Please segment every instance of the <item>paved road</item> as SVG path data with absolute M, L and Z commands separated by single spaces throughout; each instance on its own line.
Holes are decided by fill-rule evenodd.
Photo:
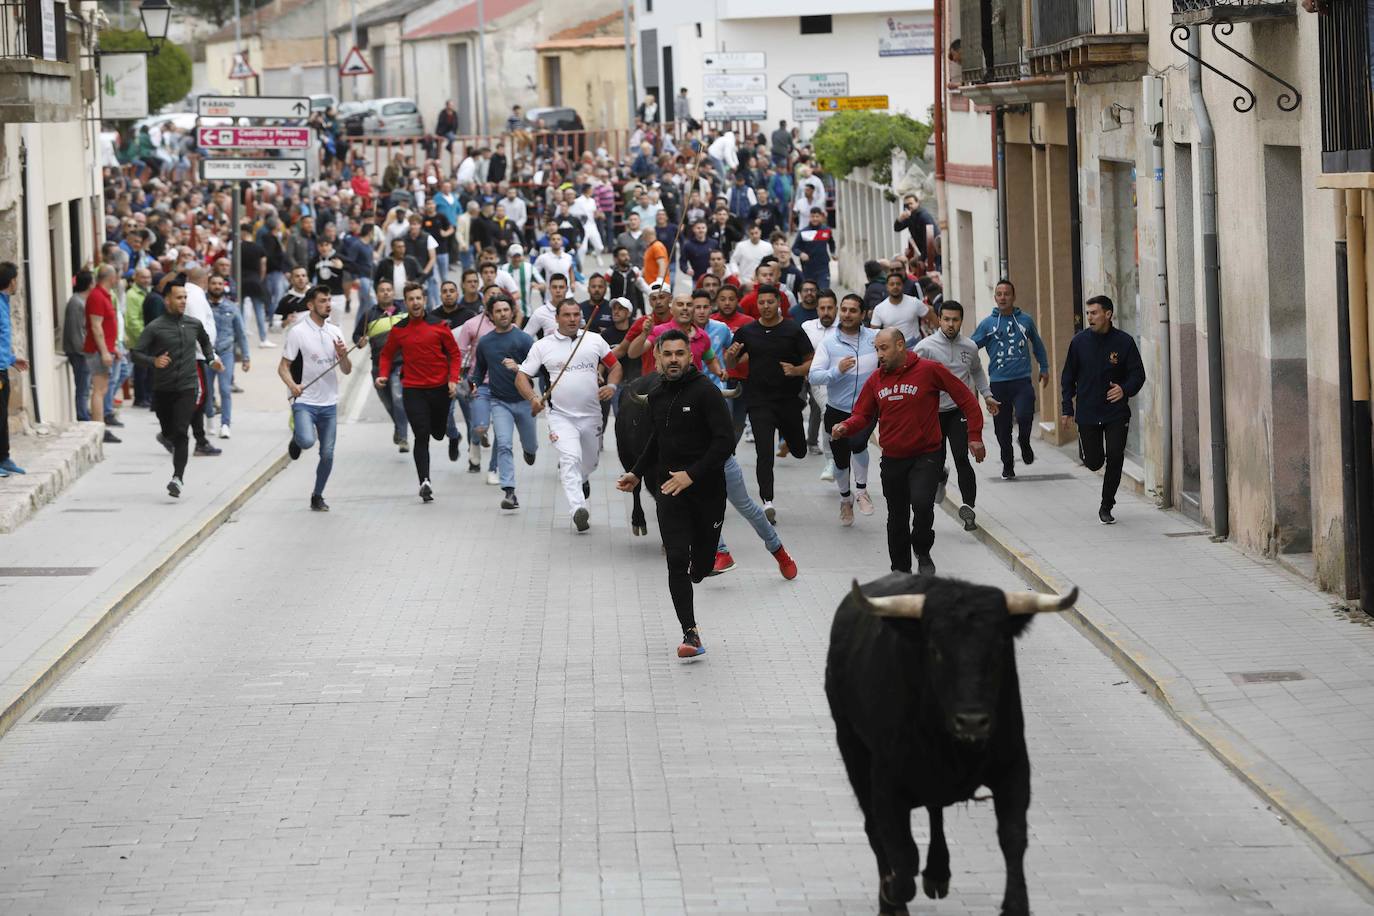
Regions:
M 522 477 L 520 514 L 498 513 L 499 491 L 447 464 L 436 473 L 437 502 L 420 506 L 408 457 L 396 454 L 370 400 L 361 423 L 342 427 L 329 516 L 306 512 L 313 462 L 292 466 L 191 557 L 44 705 L 122 704 L 107 722 L 18 725 L 0 745 L 0 909 L 7 913 L 367 912 L 869 912 L 875 870 L 834 745 L 822 691 L 824 646 L 832 609 L 854 573 L 869 579 L 886 571 L 880 514 L 843 531 L 814 459 L 780 470 L 780 528 L 803 573 L 789 584 L 738 517 L 726 521 L 740 569 L 701 588 L 706 661 L 684 667 L 670 654 L 677 641 L 657 540 L 630 538 L 625 505 L 604 465 L 593 484 L 593 532 L 574 537 L 556 500 L 550 448 Z M 1338 914 L 1370 912 L 1370 903 L 1061 619 L 1043 618 L 1020 643 L 1035 791 L 1028 867 L 1033 906 L 1042 914 Z M 918 910 L 943 914 L 995 912 L 1003 875 L 989 803 L 951 809 L 952 897 Z M 1019 584 L 940 513 L 936 556 L 942 571 L 1012 588 Z

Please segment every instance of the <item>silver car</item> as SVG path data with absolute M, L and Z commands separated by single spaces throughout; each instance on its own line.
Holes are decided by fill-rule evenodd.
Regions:
M 397 97 L 373 100 L 364 118 L 363 128 L 365 134 L 391 137 L 415 137 L 424 135 L 423 120 L 415 100 Z

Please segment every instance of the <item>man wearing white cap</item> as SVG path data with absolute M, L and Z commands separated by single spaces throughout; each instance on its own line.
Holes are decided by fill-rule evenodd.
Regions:
M 508 288 L 503 278 L 508 279 L 515 289 L 513 297 L 516 301 L 519 312 L 516 324 L 524 323 L 519 319 L 528 319 L 542 302 L 542 285 L 538 280 L 535 270 L 525 255 L 523 246 L 518 243 L 512 243 L 507 250 L 508 261 L 498 269 L 497 282 L 504 288 Z

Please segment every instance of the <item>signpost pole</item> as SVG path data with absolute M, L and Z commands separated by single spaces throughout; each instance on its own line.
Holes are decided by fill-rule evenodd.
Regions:
M 236 61 L 242 59 L 243 50 L 242 41 L 240 11 L 240 0 L 234 0 L 235 51 L 235 57 Z M 243 89 L 241 79 L 237 88 L 238 93 L 242 95 Z
M 232 201 L 230 226 L 232 275 L 233 290 L 243 321 L 247 322 L 247 316 L 244 312 L 244 299 L 242 291 L 242 242 L 239 226 L 241 215 L 241 199 L 243 195 L 243 182 L 232 182 Z
M 478 102 L 479 106 L 481 131 L 484 135 L 489 132 L 486 83 L 485 56 L 485 15 L 484 0 L 476 0 L 477 36 Z
M 634 125 L 636 109 L 636 83 L 635 78 L 630 5 L 629 0 L 622 0 L 622 10 L 624 33 L 626 79 L 628 98 L 628 110 L 626 128 L 631 130 Z

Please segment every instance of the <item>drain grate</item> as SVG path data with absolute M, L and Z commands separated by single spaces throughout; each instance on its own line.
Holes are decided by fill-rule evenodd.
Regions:
M 94 571 L 96 567 L 0 567 L 0 578 L 15 577 L 71 577 L 88 575 Z
M 35 717 L 34 721 L 51 723 L 60 722 L 87 722 L 106 721 L 119 708 L 120 704 L 108 705 L 58 706 L 46 708 Z
M 69 508 L 60 510 L 65 513 L 114 513 L 120 510 L 113 508 Z
M 154 472 L 150 470 L 145 471 L 118 471 L 112 472 L 116 476 L 145 476 L 153 474 Z
M 1211 532 L 1207 530 L 1196 530 L 1192 531 L 1166 532 L 1163 536 L 1170 538 L 1181 538 L 1203 536 L 1211 535 Z
M 1065 481 L 1074 479 L 1073 475 L 1065 473 L 1047 473 L 1043 474 L 1020 474 L 1015 478 L 1011 480 L 1005 480 L 999 476 L 988 479 L 994 483 L 1011 483 L 1033 481 L 1043 482 L 1050 481 Z
M 1297 670 L 1271 670 L 1267 671 L 1257 671 L 1230 673 L 1229 677 L 1238 685 L 1288 682 L 1306 680 L 1309 676 L 1308 672 Z

